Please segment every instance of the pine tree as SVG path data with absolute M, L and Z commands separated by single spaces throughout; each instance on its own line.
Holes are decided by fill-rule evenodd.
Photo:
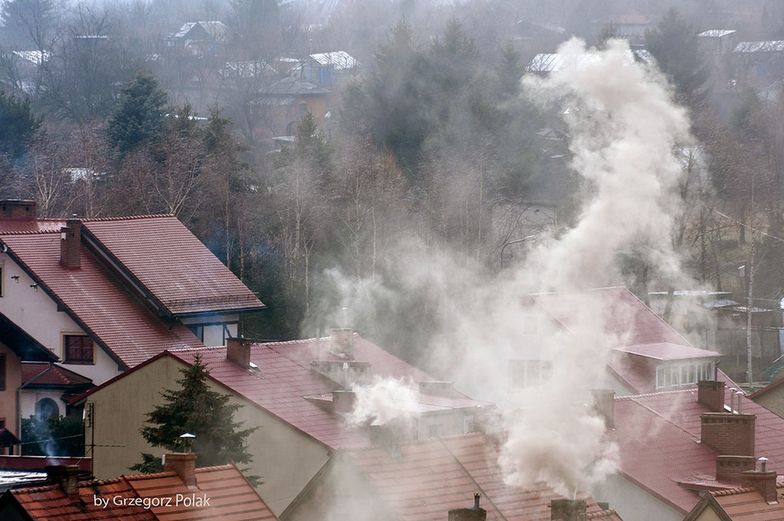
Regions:
M 117 109 L 111 118 L 108 129 L 110 143 L 121 157 L 145 144 L 153 143 L 161 137 L 163 127 L 164 107 L 167 100 L 166 92 L 162 91 L 154 78 L 140 74 L 122 91 Z
M 14 159 L 23 155 L 28 145 L 41 126 L 41 119 L 35 116 L 31 111 L 29 101 L 16 98 L 0 92 L 0 153 Z
M 234 421 L 234 414 L 241 406 L 229 403 L 230 397 L 210 389 L 208 382 L 209 371 L 198 354 L 192 365 L 181 370 L 182 378 L 177 381 L 179 388 L 175 390 L 167 389 L 162 394 L 164 403 L 156 407 L 147 415 L 148 419 L 141 432 L 146 441 L 153 446 L 162 447 L 169 451 L 184 450 L 179 442 L 181 434 L 188 433 L 194 434 L 193 450 L 197 455 L 198 466 L 212 466 L 230 463 L 246 464 L 252 461 L 252 455 L 248 452 L 246 444 L 248 437 L 256 428 L 241 429 L 242 423 Z M 160 460 L 151 454 L 142 453 L 143 462 L 130 468 L 142 472 L 155 472 L 161 470 Z

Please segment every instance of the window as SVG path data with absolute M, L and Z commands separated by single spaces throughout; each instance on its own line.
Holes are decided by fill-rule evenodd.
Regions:
M 0 391 L 4 391 L 6 388 L 6 354 L 0 354 Z
M 187 326 L 195 336 L 199 338 L 199 340 L 203 342 L 204 340 L 204 325 L 192 324 Z
M 85 335 L 65 335 L 64 339 L 65 363 L 78 364 L 94 364 L 94 348 L 93 343 L 90 337 Z
M 552 373 L 552 361 L 548 360 L 510 360 L 509 369 L 512 384 L 518 387 L 525 387 L 539 384 L 551 377 Z
M 464 419 L 464 434 L 472 433 L 473 432 L 477 432 L 477 428 L 476 423 L 474 416 L 465 416 Z

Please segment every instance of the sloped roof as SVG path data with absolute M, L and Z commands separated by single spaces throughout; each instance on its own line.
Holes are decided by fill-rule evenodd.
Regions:
M 227 27 L 222 21 L 200 21 L 196 22 L 190 22 L 183 24 L 178 32 L 173 35 L 174 38 L 185 38 L 194 27 L 199 26 L 214 39 L 219 41 L 224 39 L 227 33 Z
M 59 232 L 62 227 L 65 226 L 65 221 L 61 219 L 46 219 L 24 220 L 13 220 L 0 218 L 0 234 L 9 233 L 29 233 L 44 232 L 48 231 L 53 232 Z
M 197 491 L 188 488 L 175 472 L 121 477 L 111 480 L 79 482 L 80 501 L 71 501 L 59 485 L 52 485 L 15 489 L 5 495 L 4 500 L 11 496 L 34 521 L 91 521 L 101 519 L 115 519 L 125 521 L 185 521 L 210 519 L 260 521 L 277 519 L 234 465 L 196 468 Z M 114 505 L 110 498 L 117 496 L 127 498 L 173 497 L 177 494 L 189 495 L 195 492 L 204 493 L 210 500 L 210 507 L 162 506 L 147 510 L 140 506 L 122 506 Z M 110 499 L 107 509 L 94 505 L 93 494 Z
M 252 344 L 250 360 L 260 368 L 258 373 L 251 372 L 226 359 L 226 347 L 172 351 L 171 355 L 190 364 L 198 353 L 209 369 L 212 379 L 332 449 L 364 447 L 370 442 L 365 431 L 348 426 L 341 418 L 317 405 L 314 399 L 340 389 L 340 385 L 315 372 L 310 365 L 313 360 L 345 360 L 330 354 L 331 342 L 329 338 Z M 410 378 L 415 381 L 433 381 L 433 377 L 390 354 L 378 346 L 354 333 L 353 346 L 355 361 L 370 362 L 370 370 L 373 375 L 394 378 Z M 473 408 L 488 404 L 457 395 L 453 400 L 421 395 L 419 399 L 420 410 L 424 412 L 460 408 Z
M 702 32 L 697 35 L 698 37 L 707 38 L 721 38 L 733 34 L 737 32 L 736 30 L 722 29 L 711 29 Z
M 615 399 L 615 429 L 614 438 L 618 443 L 621 455 L 620 471 L 641 486 L 684 512 L 690 511 L 700 498 L 679 483 L 700 483 L 717 488 L 729 488 L 737 485 L 715 482 L 715 459 L 718 452 L 699 443 L 702 413 L 711 412 L 697 400 L 696 386 L 687 389 L 621 397 Z M 746 397 L 741 396 L 741 412 L 756 415 L 755 430 L 755 455 L 767 457 L 771 469 L 784 469 L 784 420 Z M 730 404 L 730 389 L 738 386 L 719 370 L 719 379 L 726 382 L 725 403 Z
M 474 493 L 479 492 L 482 496 L 481 500 L 489 521 L 545 521 L 550 519 L 550 500 L 562 498 L 543 483 L 526 489 L 506 484 L 499 466 L 497 442 L 482 433 L 401 445 L 399 453 L 393 454 L 381 448 L 373 448 L 347 452 L 345 456 L 354 464 L 368 481 L 383 503 L 400 519 L 411 521 L 443 521 L 449 509 L 469 506 Z M 588 519 L 620 521 L 618 515 L 611 511 L 604 511 L 588 496 Z
M 356 68 L 359 64 L 358 61 L 345 51 L 335 51 L 331 52 L 312 54 L 308 56 L 319 64 L 325 66 L 333 66 L 335 70 L 348 70 Z
M 170 215 L 84 220 L 83 225 L 87 236 L 97 242 L 101 249 L 108 252 L 170 312 L 175 315 L 194 313 L 257 309 L 265 307 L 261 301 L 174 216 Z
M 22 383 L 25 388 L 33 388 L 42 386 L 51 387 L 83 387 L 92 385 L 92 380 L 76 373 L 59 365 L 39 362 L 22 362 Z
M 776 41 L 751 41 L 739 42 L 733 52 L 740 53 L 751 53 L 780 52 L 784 51 L 784 40 L 780 40 Z
M 718 505 L 726 516 L 733 521 L 781 521 L 784 517 L 784 483 L 777 482 L 778 502 L 771 504 L 766 502 L 758 490 L 750 487 L 743 487 L 725 491 L 711 492 L 712 499 L 711 503 Z
M 184 325 L 176 324 L 169 327 L 123 289 L 121 284 L 105 270 L 83 243 L 81 250 L 81 268 L 77 270 L 67 270 L 60 265 L 60 234 L 51 232 L 26 234 L 22 233 L 16 234 L 0 233 L 0 242 L 8 246 L 8 253 L 69 313 L 73 319 L 89 332 L 122 364 L 132 367 L 167 349 L 202 346 L 201 342 Z
M 716 358 L 720 356 L 718 352 L 698 348 L 687 345 L 677 344 L 666 342 L 659 342 L 655 343 L 629 345 L 617 349 L 621 352 L 661 361 L 666 361 L 683 360 L 705 358 Z

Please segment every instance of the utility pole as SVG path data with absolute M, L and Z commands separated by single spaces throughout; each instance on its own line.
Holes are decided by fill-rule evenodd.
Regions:
M 748 279 L 747 296 L 746 339 L 747 361 L 747 377 L 749 389 L 753 391 L 753 370 L 752 347 L 752 315 L 753 293 L 754 273 L 755 269 L 754 262 L 755 244 L 754 229 L 754 181 L 755 179 L 754 172 L 752 169 L 750 185 L 751 189 L 750 194 L 749 221 L 750 243 L 750 252 L 748 266 Z

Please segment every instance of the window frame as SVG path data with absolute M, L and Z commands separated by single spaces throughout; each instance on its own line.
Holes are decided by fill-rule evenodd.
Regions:
M 80 332 L 80 333 L 62 333 L 63 364 L 76 365 L 95 365 L 96 351 L 95 347 L 96 347 L 95 343 L 90 336 Z M 68 342 L 70 337 L 86 338 L 90 341 L 91 349 L 91 356 L 89 361 L 82 359 L 73 359 L 69 357 L 69 347 Z M 83 345 L 80 349 L 85 349 Z

